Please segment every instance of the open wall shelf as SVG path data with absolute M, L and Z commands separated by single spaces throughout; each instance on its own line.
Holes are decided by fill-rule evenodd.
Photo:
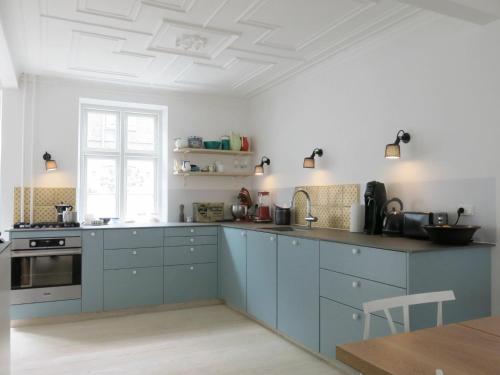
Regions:
M 253 155 L 253 152 L 249 151 L 240 151 L 226 150 L 214 149 L 194 148 L 176 148 L 172 151 L 175 153 L 188 154 L 190 153 L 195 154 L 218 155 L 225 155 L 242 156 L 246 156 Z
M 199 176 L 228 177 L 249 177 L 253 175 L 253 173 L 247 172 L 174 172 L 174 175 L 187 177 L 188 176 Z

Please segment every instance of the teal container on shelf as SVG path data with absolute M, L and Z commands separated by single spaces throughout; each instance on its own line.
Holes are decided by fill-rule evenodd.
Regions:
M 230 150 L 230 137 L 228 136 L 222 136 L 221 139 L 221 149 L 224 150 Z

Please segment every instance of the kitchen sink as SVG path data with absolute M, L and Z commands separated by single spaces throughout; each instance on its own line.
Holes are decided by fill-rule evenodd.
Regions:
M 258 229 L 261 229 L 274 231 L 283 232 L 300 231 L 303 230 L 310 230 L 306 228 L 300 228 L 289 226 L 277 226 L 275 227 L 262 227 Z

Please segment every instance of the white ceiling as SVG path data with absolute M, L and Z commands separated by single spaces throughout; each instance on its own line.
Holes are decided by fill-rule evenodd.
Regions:
M 260 92 L 324 59 L 352 49 L 416 20 L 426 14 L 418 7 L 393 0 L 8 0 L 10 7 L 10 21 L 5 30 L 17 39 L 12 48 L 20 72 L 76 77 L 148 85 L 163 88 L 210 92 L 247 96 Z

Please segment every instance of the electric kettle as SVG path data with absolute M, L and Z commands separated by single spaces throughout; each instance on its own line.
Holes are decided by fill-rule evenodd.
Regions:
M 384 235 L 391 236 L 401 236 L 403 233 L 404 216 L 402 210 L 403 212 L 403 205 L 402 201 L 398 198 L 392 198 L 385 203 L 382 208 L 383 223 L 383 227 L 382 231 Z M 398 212 L 394 206 L 390 211 L 388 208 L 390 204 L 395 202 L 399 204 L 399 210 Z

